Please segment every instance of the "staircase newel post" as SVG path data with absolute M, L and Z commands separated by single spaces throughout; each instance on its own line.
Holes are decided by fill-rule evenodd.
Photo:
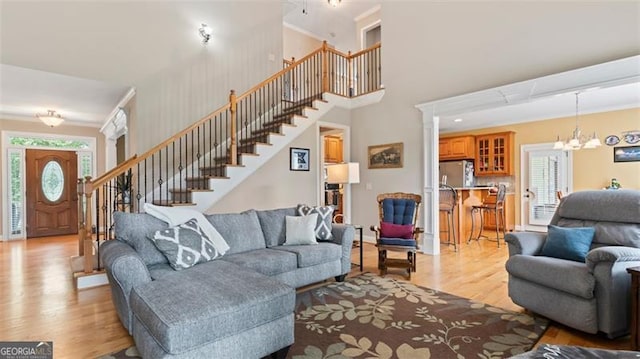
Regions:
M 348 55 L 347 59 L 348 63 L 348 95 L 349 97 L 353 97 L 353 83 L 352 79 L 353 69 L 352 70 L 353 63 L 352 58 L 351 51 L 348 51 Z
M 85 205 L 85 215 L 84 222 L 85 222 L 83 246 L 84 268 L 84 273 L 91 273 L 93 270 L 93 261 L 92 232 L 92 228 L 91 199 L 93 192 L 93 187 L 91 183 L 91 176 L 86 176 L 84 181 Z
M 327 40 L 323 41 L 322 50 L 322 86 L 323 92 L 328 92 L 329 90 L 329 86 L 328 65 L 328 61 Z
M 237 165 L 237 146 L 236 131 L 237 133 L 236 126 L 236 112 L 237 106 L 235 90 L 231 90 L 229 98 L 230 106 L 230 116 L 231 120 L 230 129 L 231 134 L 230 135 L 231 140 L 230 151 L 230 165 Z
M 85 214 L 84 210 L 83 205 L 85 199 L 84 184 L 84 178 L 78 178 L 77 183 L 77 188 L 78 210 L 78 252 L 79 256 L 84 256 L 84 246 L 83 244 L 86 236 L 85 225 Z

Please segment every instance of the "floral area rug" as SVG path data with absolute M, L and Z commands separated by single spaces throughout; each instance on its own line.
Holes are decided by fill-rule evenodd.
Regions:
M 417 359 L 423 358 L 454 359 L 471 358 L 492 359 L 507 358 L 530 350 L 548 326 L 548 320 L 491 306 L 427 288 L 420 287 L 405 281 L 365 273 L 341 283 L 333 283 L 298 293 L 296 303 L 295 341 L 287 358 L 299 359 L 380 358 Z M 123 351 L 102 358 L 130 358 Z M 130 355 L 134 348 L 128 348 Z

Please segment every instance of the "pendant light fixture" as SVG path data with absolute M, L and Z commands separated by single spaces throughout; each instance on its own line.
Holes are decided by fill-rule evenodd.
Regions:
M 579 126 L 579 92 L 576 92 L 575 95 L 576 113 L 575 117 L 576 125 L 570 137 L 566 141 L 562 141 L 558 135 L 553 148 L 557 150 L 559 149 L 567 151 L 578 150 L 582 148 L 587 149 L 592 149 L 601 146 L 601 143 L 597 136 L 595 130 L 591 136 L 586 135 L 582 135 L 582 131 Z

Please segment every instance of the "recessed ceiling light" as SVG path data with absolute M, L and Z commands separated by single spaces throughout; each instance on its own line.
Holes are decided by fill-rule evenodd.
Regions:
M 458 119 L 454 119 L 454 122 L 460 122 L 464 121 L 460 118 L 456 118 Z

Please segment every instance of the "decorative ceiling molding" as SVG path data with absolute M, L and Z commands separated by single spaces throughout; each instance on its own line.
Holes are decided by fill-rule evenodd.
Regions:
M 571 115 L 573 109 L 573 97 L 563 95 L 584 92 L 584 113 L 590 113 L 637 107 L 640 107 L 640 55 L 600 64 L 479 91 L 423 103 L 416 105 L 416 108 L 439 117 L 442 132 L 451 132 L 559 117 Z M 463 122 L 453 124 L 454 118 L 463 118 Z

